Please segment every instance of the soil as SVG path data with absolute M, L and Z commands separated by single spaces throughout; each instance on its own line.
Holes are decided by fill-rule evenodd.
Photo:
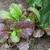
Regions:
M 29 50 L 48 50 L 48 49 L 50 46 L 50 37 L 47 37 L 45 34 L 45 37 L 34 39 L 31 41 L 30 48 Z M 23 5 L 26 9 L 26 4 L 28 3 L 24 3 L 27 1 L 23 0 L 0 0 L 0 10 L 7 10 L 10 4 L 13 3 L 19 3 L 23 4 Z M 15 46 L 13 49 L 11 48 L 10 50 L 17 50 Z M 23 3 L 23 1 L 24 1 L 24 2 Z

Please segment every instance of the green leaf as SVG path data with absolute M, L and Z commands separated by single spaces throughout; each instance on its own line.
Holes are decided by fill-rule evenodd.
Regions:
M 11 41 L 15 43 L 19 42 L 20 40 L 20 38 L 15 34 L 18 34 L 14 31 L 13 31 L 10 36 Z
M 37 16 L 38 20 L 39 22 L 40 20 L 40 13 L 36 8 L 32 7 L 30 7 L 30 10 Z
M 0 12 L 0 19 L 12 19 L 9 12 L 3 10 L 1 11 Z
M 22 10 L 20 6 L 18 4 L 12 3 L 9 9 L 10 9 L 10 13 L 12 16 L 13 17 L 18 21 L 20 20 L 18 19 L 20 19 L 22 14 Z
M 11 36 L 16 36 L 16 32 L 14 30 L 11 34 Z
M 42 8 L 40 12 L 41 17 L 40 18 L 41 21 L 40 22 L 41 24 L 39 25 L 43 25 L 43 29 L 48 28 L 48 27 L 50 23 L 50 0 L 42 0 Z
M 28 5 L 31 6 L 32 6 L 35 0 L 27 0 Z
M 40 6 L 42 6 L 42 0 L 35 0 L 33 4 L 33 7 Z
M 43 23 L 39 26 L 44 29 L 48 29 L 48 23 Z
M 12 36 L 10 37 L 12 42 L 16 43 L 20 41 L 20 38 L 17 36 Z
M 41 6 L 42 4 L 42 0 L 29 0 L 26 2 L 30 5 L 29 6 L 37 7 L 35 6 Z
M 20 29 L 17 29 L 16 32 L 18 37 L 20 37 L 21 34 L 20 33 L 24 30 Z
M 50 48 L 47 49 L 50 50 Z
M 39 25 L 44 29 L 48 28 L 48 27 L 50 24 L 50 0 L 28 0 L 29 5 L 37 9 L 36 6 L 38 7 L 39 5 L 41 8 L 39 11 L 41 12 L 37 13 L 37 11 L 35 11 L 35 13 L 37 16 L 38 18 L 38 15 L 36 14 L 40 14 L 40 17 L 37 19 L 40 19 L 40 21 Z M 32 9 L 32 11 L 33 11 L 33 10 Z

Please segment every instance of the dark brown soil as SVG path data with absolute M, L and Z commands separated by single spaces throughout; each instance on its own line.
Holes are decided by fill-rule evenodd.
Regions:
M 46 38 L 42 37 L 44 38 L 40 38 L 32 40 L 31 44 L 30 45 L 30 50 L 48 50 L 49 47 L 50 49 L 50 37 L 44 37 Z M 33 44 L 33 42 L 34 42 L 34 43 Z
M 45 37 L 37 39 L 32 40 L 31 44 L 30 45 L 30 49 L 28 50 L 48 50 L 48 49 L 50 46 L 50 37 L 46 37 L 44 38 Z M 15 2 L 16 3 L 22 3 L 24 6 L 25 8 L 26 6 L 25 0 L 20 1 L 22 0 L 0 0 L 0 10 L 4 10 L 2 9 L 7 10 L 7 8 L 8 8 L 10 4 Z M 10 50 L 17 50 L 16 47 L 12 49 Z M 24 2 L 23 3 L 23 1 L 24 1 Z M 4 49 L 3 48 L 3 50 L 4 50 Z

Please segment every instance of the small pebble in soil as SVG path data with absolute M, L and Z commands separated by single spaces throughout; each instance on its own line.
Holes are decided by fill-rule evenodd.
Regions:
M 21 42 L 16 46 L 20 49 L 18 50 L 28 50 L 29 48 L 29 43 L 27 42 Z
M 0 50 L 11 50 L 9 48 L 10 46 L 6 43 L 2 45 L 1 44 Z
M 50 35 L 50 30 L 49 30 L 46 32 L 49 37 Z
M 35 30 L 33 34 L 33 37 L 38 38 L 42 37 L 44 35 L 44 31 L 40 29 L 36 30 Z

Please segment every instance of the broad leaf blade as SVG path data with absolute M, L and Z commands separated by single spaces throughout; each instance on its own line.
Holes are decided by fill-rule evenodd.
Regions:
M 20 38 L 15 34 L 18 34 L 14 31 L 13 31 L 10 36 L 11 41 L 15 43 L 19 42 Z
M 12 19 L 9 12 L 3 10 L 1 11 L 0 12 L 0 19 Z
M 10 9 L 10 13 L 12 16 L 13 17 L 17 20 L 19 20 L 22 14 L 22 11 L 19 5 L 14 3 L 12 3 L 9 9 Z
M 30 10 L 34 13 L 38 20 L 39 22 L 40 20 L 40 13 L 36 8 L 32 7 L 30 7 Z
M 42 0 L 29 0 L 26 2 L 30 5 L 29 6 L 37 7 L 35 6 L 41 6 L 42 4 Z
M 40 20 L 41 19 L 40 23 L 42 23 L 40 24 L 44 26 L 41 26 L 45 29 L 46 27 L 47 29 L 50 23 L 50 0 L 42 0 L 42 8 L 40 12 L 41 16 Z

